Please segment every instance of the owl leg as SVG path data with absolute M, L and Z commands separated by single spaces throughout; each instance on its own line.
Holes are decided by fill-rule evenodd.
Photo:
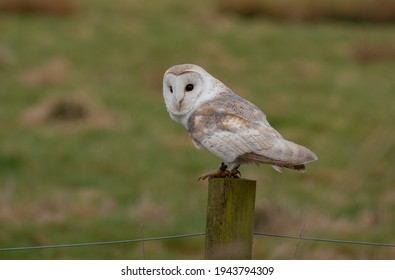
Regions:
M 230 176 L 230 172 L 227 169 L 227 165 L 223 162 L 222 162 L 218 170 L 211 172 L 207 173 L 203 175 L 198 178 L 198 181 L 207 179 L 208 178 L 223 178 L 228 177 Z
M 234 166 L 233 167 L 230 172 L 229 177 L 234 178 L 239 178 L 241 177 L 241 173 L 238 169 L 240 166 L 240 164 L 238 164 Z

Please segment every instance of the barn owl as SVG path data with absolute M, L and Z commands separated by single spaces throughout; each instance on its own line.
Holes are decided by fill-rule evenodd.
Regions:
M 240 173 L 238 169 L 244 163 L 269 164 L 277 171 L 281 171 L 286 168 L 298 171 L 305 171 L 305 164 L 317 160 L 316 155 L 307 148 L 284 139 L 268 122 L 264 113 L 253 104 L 237 95 L 220 81 L 199 66 L 192 64 L 183 64 L 170 67 L 165 73 L 163 79 L 163 94 L 165 103 L 171 118 L 180 123 L 187 129 L 194 145 L 198 148 L 204 147 L 223 161 L 218 170 L 202 175 L 198 180 L 216 177 L 239 177 Z

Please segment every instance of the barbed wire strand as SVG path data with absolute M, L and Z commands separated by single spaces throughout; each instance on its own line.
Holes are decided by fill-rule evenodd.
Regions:
M 395 243 L 389 243 L 369 242 L 363 241 L 341 240 L 334 239 L 318 238 L 314 237 L 296 236 L 280 234 L 275 234 L 258 232 L 254 232 L 254 235 L 272 237 L 290 239 L 302 240 L 311 241 L 323 242 L 332 243 L 348 244 L 357 245 L 379 246 L 386 247 L 395 247 Z
M 167 236 L 135 239 L 127 240 L 104 241 L 98 242 L 77 243 L 71 244 L 56 244 L 52 245 L 30 246 L 17 247 L 5 248 L 0 248 L 0 252 L 3 251 L 34 250 L 37 249 L 53 249 L 57 248 L 78 247 L 87 246 L 108 245 L 128 243 L 132 243 L 150 241 L 155 241 L 173 239 L 192 237 L 201 236 L 205 235 L 204 231 L 199 233 L 195 233 Z M 343 240 L 311 237 L 296 236 L 281 234 L 277 234 L 258 232 L 254 232 L 254 235 L 261 236 L 290 239 L 322 242 L 331 243 L 345 244 L 358 245 L 377 246 L 386 247 L 395 247 L 395 243 L 387 243 L 371 242 L 361 241 Z

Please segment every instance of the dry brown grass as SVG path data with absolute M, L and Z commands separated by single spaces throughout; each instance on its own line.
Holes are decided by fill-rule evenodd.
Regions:
M 154 200 L 149 192 L 145 192 L 137 201 L 129 206 L 127 211 L 130 217 L 135 220 L 140 221 L 149 221 L 161 224 L 163 225 L 167 224 L 171 224 L 171 221 L 173 216 L 169 207 Z
M 347 1 L 323 0 L 319 1 L 309 0 L 301 0 L 297 1 L 287 0 L 276 1 L 270 0 L 250 0 L 246 1 L 240 0 L 219 0 L 219 11 L 231 13 L 245 17 L 258 16 L 265 16 L 288 21 L 305 21 L 328 20 L 366 21 L 369 22 L 390 22 L 395 21 L 395 0 L 377 0 Z
M 368 45 L 362 44 L 354 48 L 353 52 L 353 56 L 356 61 L 362 63 L 371 63 L 381 61 L 394 61 L 395 59 L 395 45 L 391 46 L 382 46 Z
M 8 194 L 10 186 L 9 188 L 0 192 L 0 221 L 11 223 L 25 223 L 28 221 L 34 221 L 38 224 L 43 224 L 61 222 L 69 218 L 90 218 L 96 215 L 107 216 L 116 211 L 118 206 L 114 200 L 105 192 L 96 188 L 83 188 L 73 191 L 67 190 L 48 193 L 47 196 L 34 199 L 27 202 L 16 202 L 13 199 L 14 194 Z
M 98 127 L 103 128 L 112 127 L 116 120 L 115 116 L 108 111 L 100 107 L 83 93 L 82 93 L 65 96 L 52 96 L 48 97 L 27 109 L 21 116 L 21 122 L 26 125 L 52 124 L 56 125 L 60 125 L 64 128 L 70 127 L 74 129 L 86 127 Z
M 16 61 L 15 56 L 12 50 L 6 46 L 2 44 L 0 44 L 0 67 L 2 67 L 13 63 Z
M 50 0 L 0 0 L 0 11 L 4 12 L 19 13 L 37 13 L 42 14 L 59 16 L 64 15 L 68 15 L 73 14 L 79 11 L 79 7 L 74 1 L 70 0 L 58 0 L 54 1 Z
M 23 71 L 20 77 L 21 81 L 25 84 L 30 86 L 45 85 L 56 85 L 64 82 L 69 74 L 70 70 L 70 64 L 68 60 L 61 57 L 54 57 L 44 64 L 34 68 Z

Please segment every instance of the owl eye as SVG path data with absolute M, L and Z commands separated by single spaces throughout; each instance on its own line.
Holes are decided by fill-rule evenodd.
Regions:
M 189 92 L 193 90 L 194 88 L 193 84 L 187 84 L 185 88 L 186 91 Z
M 171 93 L 173 93 L 173 89 L 172 86 L 169 86 L 169 89 Z

